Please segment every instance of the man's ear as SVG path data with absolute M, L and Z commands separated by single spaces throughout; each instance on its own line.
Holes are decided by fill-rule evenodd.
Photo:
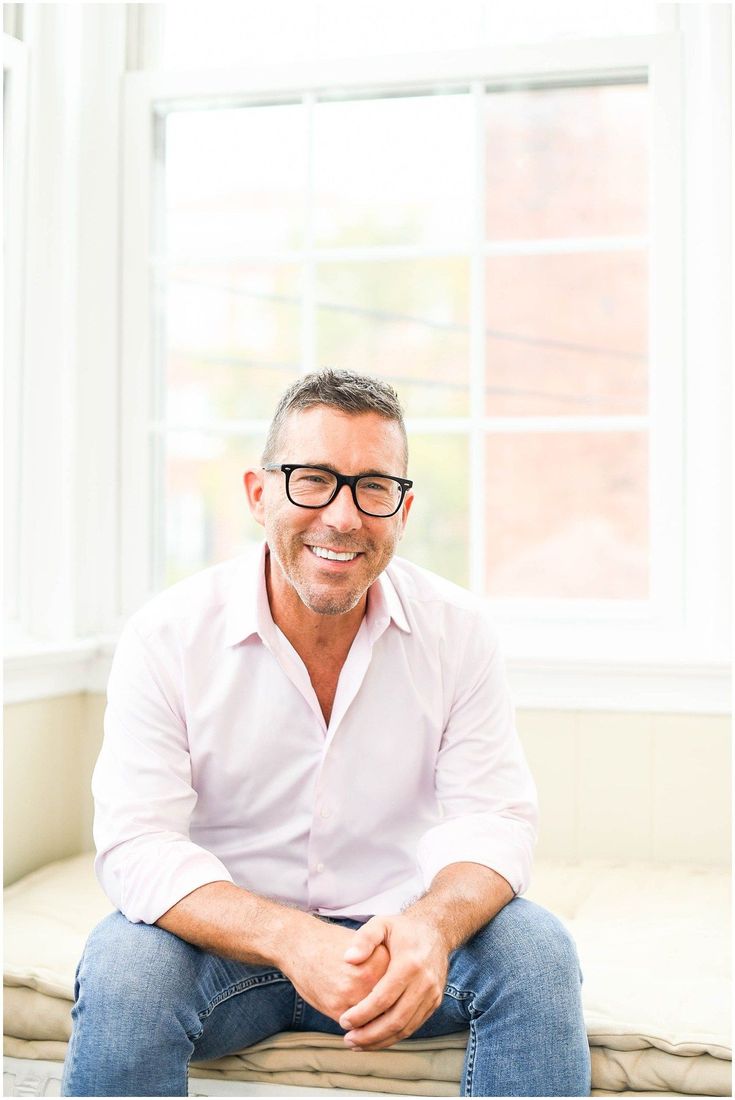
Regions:
M 412 490 L 409 490 L 406 495 L 400 512 L 401 520 L 401 531 L 400 529 L 399 540 L 403 537 L 407 520 L 414 498 L 414 494 Z
M 243 481 L 251 513 L 256 522 L 263 526 L 265 522 L 264 515 L 264 472 L 258 469 L 251 468 L 244 473 Z

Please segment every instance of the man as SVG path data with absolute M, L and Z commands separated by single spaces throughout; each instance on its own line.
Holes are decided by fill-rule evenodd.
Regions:
M 378 380 L 348 372 L 324 371 L 298 380 L 280 400 L 260 465 L 244 474 L 251 513 L 265 529 L 265 546 L 255 565 L 243 558 L 207 570 L 161 594 L 133 617 L 120 640 L 109 684 L 104 743 L 95 773 L 97 873 L 116 908 L 91 934 L 78 970 L 74 1025 L 63 1081 L 64 1095 L 186 1095 L 188 1061 L 214 1059 L 286 1029 L 331 1031 L 355 1051 L 381 1050 L 404 1038 L 470 1030 L 461 1091 L 467 1095 L 587 1095 L 589 1054 L 580 1007 L 580 978 L 574 945 L 554 916 L 517 896 L 527 884 L 535 835 L 535 793 L 516 734 L 496 639 L 468 593 L 394 556 L 413 503 L 403 415 L 394 390 Z

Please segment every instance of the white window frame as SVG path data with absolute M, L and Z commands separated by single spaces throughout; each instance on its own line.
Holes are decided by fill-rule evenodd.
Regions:
M 125 112 L 126 149 L 123 362 L 124 394 L 123 423 L 123 512 L 127 518 L 122 557 L 127 566 L 123 582 L 123 605 L 130 609 L 147 596 L 153 540 L 150 464 L 151 433 L 182 427 L 245 432 L 262 424 L 165 425 L 156 423 L 152 403 L 151 261 L 156 262 L 150 182 L 156 169 L 151 131 L 157 110 L 203 102 L 239 103 L 271 97 L 354 89 L 378 91 L 445 84 L 470 85 L 479 97 L 484 85 L 516 79 L 617 79 L 639 74 L 649 77 L 655 146 L 652 150 L 651 212 L 653 323 L 650 339 L 652 374 L 650 415 L 629 418 L 632 429 L 656 424 L 651 436 L 651 550 L 653 593 L 645 609 L 637 602 L 589 601 L 575 603 L 575 614 L 609 643 L 611 622 L 633 623 L 668 633 L 682 625 L 683 522 L 680 459 L 681 452 L 682 332 L 658 319 L 682 314 L 681 204 L 679 190 L 669 184 L 682 173 L 680 126 L 681 55 L 678 35 L 653 36 L 459 52 L 433 57 L 374 58 L 362 63 L 325 62 L 236 72 L 142 73 L 127 76 Z M 485 256 L 517 249 L 515 242 L 476 247 L 472 260 L 473 329 L 471 333 L 471 400 L 474 416 L 465 420 L 411 420 L 409 429 L 436 432 L 468 431 L 475 479 L 472 489 L 471 534 L 473 587 L 477 588 L 485 566 L 481 474 L 485 431 L 528 431 L 589 430 L 602 425 L 606 418 L 485 418 L 482 306 Z M 551 629 L 567 628 L 571 609 L 567 602 L 535 601 L 493 601 L 493 611 L 503 627 L 522 626 L 523 632 L 542 615 Z M 540 252 L 640 245 L 643 241 L 524 242 L 523 251 Z M 379 249 L 386 259 L 425 256 L 429 250 L 414 248 Z M 360 260 L 359 250 L 340 252 L 339 258 Z M 610 426 L 622 431 L 628 422 L 613 417 Z M 665 388 L 658 378 L 663 363 L 668 368 Z M 318 259 L 330 259 L 329 250 L 313 250 Z M 307 354 L 304 369 L 312 365 Z
M 321 89 L 327 80 L 342 86 L 399 83 L 425 84 L 458 76 L 485 82 L 491 69 L 499 76 L 579 69 L 580 57 L 594 71 L 655 64 L 651 77 L 663 129 L 672 141 L 663 154 L 683 158 L 682 187 L 654 178 L 654 195 L 664 191 L 661 216 L 676 227 L 667 255 L 675 258 L 654 285 L 658 298 L 681 305 L 673 326 L 669 317 L 651 333 L 659 356 L 669 348 L 665 386 L 673 379 L 678 387 L 670 432 L 652 458 L 664 470 L 666 449 L 679 454 L 672 481 L 680 476 L 685 491 L 662 499 L 659 518 L 671 515 L 683 551 L 663 580 L 684 609 L 654 625 L 629 622 L 596 630 L 594 619 L 566 625 L 559 618 L 540 626 L 528 619 L 501 623 L 516 704 L 526 707 L 728 714 L 730 703 L 728 648 L 730 545 L 729 443 L 730 193 L 731 11 L 723 5 L 661 5 L 667 21 L 660 36 L 513 49 L 468 51 L 439 59 L 424 57 L 291 66 L 284 79 L 272 69 L 233 73 L 139 74 L 124 77 L 124 139 L 117 143 L 115 97 L 125 59 L 120 56 L 120 25 L 130 5 L 82 5 L 83 20 L 102 20 L 105 49 L 81 74 L 84 84 L 104 87 L 103 99 L 91 94 L 80 140 L 61 146 L 64 172 L 78 173 L 79 190 L 72 219 L 91 209 L 114 238 L 102 249 L 80 246 L 80 276 L 65 300 L 67 272 L 49 272 L 43 244 L 49 225 L 37 220 L 35 189 L 29 186 L 28 319 L 29 408 L 51 379 L 51 401 L 71 377 L 75 396 L 48 440 L 48 422 L 34 417 L 25 426 L 24 454 L 59 453 L 64 461 L 32 465 L 35 511 L 41 522 L 27 525 L 29 593 L 26 640 L 6 647 L 5 697 L 8 702 L 85 690 L 103 691 L 116 632 L 127 614 L 145 598 L 151 530 L 148 457 L 151 373 L 148 282 L 152 108 L 157 99 L 258 94 L 277 80 L 280 90 Z M 57 6 L 39 5 L 26 13 L 54 25 L 40 45 L 32 42 L 36 77 L 56 81 Z M 44 95 L 39 125 L 31 105 L 31 162 L 36 156 L 36 180 L 49 177 L 45 165 L 60 143 L 44 116 Z M 50 345 L 44 324 L 65 352 L 65 379 L 53 381 L 58 365 L 41 354 Z M 59 205 L 50 223 L 57 238 L 70 213 Z M 654 384 L 652 399 L 660 402 L 666 391 Z M 122 149 L 125 169 L 119 179 L 117 160 Z
M 118 499 L 118 380 L 120 160 L 120 83 L 125 61 L 125 5 L 38 5 L 23 6 L 23 44 L 11 40 L 10 50 L 22 49 L 27 61 L 26 178 L 22 196 L 13 198 L 12 207 L 22 212 L 23 232 L 23 307 L 19 315 L 23 348 L 22 417 L 18 426 L 22 476 L 21 518 L 6 515 L 6 523 L 16 523 L 21 559 L 18 622 L 5 625 L 4 701 L 8 703 L 104 688 L 101 667 L 109 664 L 110 638 L 119 624 Z
M 20 592 L 24 582 L 22 531 L 23 492 L 22 488 L 23 350 L 24 335 L 23 316 L 25 301 L 24 289 L 28 115 L 28 49 L 20 40 L 3 33 L 3 74 L 6 85 L 3 161 L 4 211 L 15 211 L 17 216 L 4 218 L 4 255 L 5 265 L 3 334 L 4 338 L 3 401 L 4 411 L 4 472 L 12 477 L 13 484 L 5 483 L 4 514 L 6 529 L 13 541 L 10 563 L 4 564 L 4 585 L 14 584 L 14 614 L 4 622 L 8 638 L 18 637 L 23 629 L 23 602 Z

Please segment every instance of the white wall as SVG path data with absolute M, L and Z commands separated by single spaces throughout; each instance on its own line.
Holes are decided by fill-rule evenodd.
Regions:
M 575 860 L 588 858 L 729 864 L 730 857 L 730 739 L 728 719 L 719 716 L 567 711 L 519 711 L 518 728 L 539 789 L 542 823 L 538 852 L 539 859 Z M 11 705 L 5 709 L 5 884 L 45 863 L 92 848 L 92 802 L 89 788 L 93 765 L 101 742 L 104 695 L 80 694 Z
M 541 806 L 541 825 L 538 858 L 577 860 L 592 858 L 730 864 L 731 741 L 729 719 L 719 716 L 644 713 L 526 711 L 518 713 L 519 730 L 538 786 Z

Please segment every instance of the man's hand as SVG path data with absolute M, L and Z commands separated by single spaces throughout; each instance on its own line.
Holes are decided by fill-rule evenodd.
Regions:
M 308 927 L 301 929 L 301 934 L 292 938 L 278 959 L 279 967 L 291 981 L 300 996 L 316 1009 L 337 1022 L 347 1009 L 366 998 L 386 972 L 389 961 L 388 948 L 378 943 L 368 948 L 365 943 L 360 947 L 354 960 L 345 958 L 357 934 L 353 930 L 312 918 Z
M 438 929 L 430 922 L 406 914 L 373 917 L 356 932 L 344 956 L 348 963 L 361 964 L 384 944 L 390 956 L 388 968 L 372 990 L 359 1003 L 355 1002 L 339 1019 L 340 1026 L 347 1030 L 344 1043 L 357 1050 L 380 1050 L 412 1035 L 439 1006 L 443 997 L 448 967 L 449 950 Z

